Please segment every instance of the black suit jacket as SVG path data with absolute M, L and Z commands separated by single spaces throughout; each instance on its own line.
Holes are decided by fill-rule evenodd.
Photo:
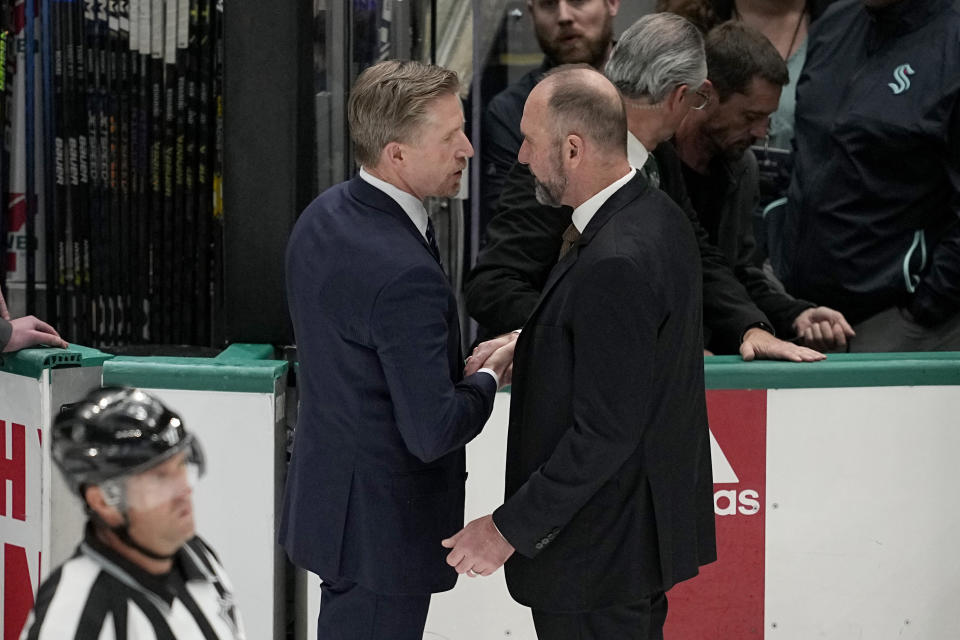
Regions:
M 395 201 L 358 177 L 325 191 L 302 213 L 291 234 L 286 256 L 288 296 L 300 360 L 300 412 L 286 486 L 279 539 L 294 563 L 327 579 L 348 578 L 380 594 L 423 594 L 452 588 L 458 575 L 446 563 L 441 540 L 457 532 L 463 525 L 465 466 L 464 445 L 480 431 L 491 412 L 497 384 L 486 372 L 463 378 L 457 305 L 444 273 L 419 231 Z
M 5 348 L 10 339 L 12 332 L 12 327 L 11 323 L 4 319 L 0 318 L 0 351 Z
M 553 208 L 540 205 L 536 200 L 533 180 L 527 166 L 517 163 L 510 172 L 498 206 L 498 212 L 486 228 L 487 241 L 464 285 L 466 306 L 469 313 L 481 326 L 481 339 L 522 327 L 533 308 L 559 253 L 563 231 L 571 222 L 572 209 L 568 207 Z M 727 259 L 709 240 L 707 232 L 701 227 L 688 197 L 680 163 L 672 144 L 665 142 L 653 150 L 660 169 L 661 188 L 683 209 L 693 226 L 699 246 L 699 257 L 703 276 L 704 340 L 719 353 L 737 353 L 742 335 L 747 328 L 758 323 L 770 324 L 768 319 L 751 300 L 744 286 L 737 280 Z
M 697 574 L 699 566 L 715 559 L 711 462 L 703 376 L 700 280 L 696 242 L 688 221 L 667 197 L 638 176 L 608 199 L 589 223 L 576 246 L 551 272 L 540 299 L 516 344 L 508 442 L 505 503 L 494 512 L 494 522 L 517 551 L 506 564 L 507 583 L 514 598 L 527 606 L 548 611 L 586 611 L 635 601 Z

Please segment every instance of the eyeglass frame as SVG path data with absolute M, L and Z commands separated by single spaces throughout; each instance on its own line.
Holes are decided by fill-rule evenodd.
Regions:
M 700 89 L 697 89 L 692 91 L 704 101 L 698 106 L 691 106 L 690 109 L 700 111 L 706 108 L 711 103 L 711 96 Z M 637 109 L 658 109 L 662 107 L 662 103 L 646 104 L 639 104 L 631 99 L 625 99 L 624 102 L 628 108 Z M 690 89 L 687 90 L 689 93 Z
M 703 99 L 703 103 L 698 106 L 691 106 L 690 109 L 700 111 L 704 109 L 710 104 L 711 100 L 711 96 L 700 89 L 693 90 L 696 95 Z

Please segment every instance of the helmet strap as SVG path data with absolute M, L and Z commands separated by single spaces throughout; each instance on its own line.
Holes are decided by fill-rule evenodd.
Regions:
M 173 558 L 179 550 L 171 554 L 159 554 L 147 548 L 134 540 L 129 531 L 129 523 L 127 520 L 126 513 L 123 513 L 124 522 L 122 525 L 112 526 L 105 521 L 95 510 L 91 509 L 88 504 L 87 511 L 89 516 L 97 525 L 109 530 L 113 533 L 126 545 L 136 550 L 142 554 L 154 560 L 169 560 Z
M 159 554 L 145 547 L 133 539 L 129 532 L 129 524 L 125 522 L 124 524 L 116 527 L 112 527 L 111 531 L 120 538 L 122 542 L 148 557 L 155 560 L 169 560 L 175 557 L 177 552 L 170 554 Z

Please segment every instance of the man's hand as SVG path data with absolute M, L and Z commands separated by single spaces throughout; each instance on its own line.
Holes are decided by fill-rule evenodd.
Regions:
M 846 351 L 848 339 L 855 336 L 855 332 L 842 313 L 827 307 L 821 306 L 807 309 L 797 316 L 793 323 L 793 327 L 797 335 L 807 347 L 824 351 Z
M 459 574 L 466 574 L 470 577 L 490 575 L 500 568 L 515 551 L 514 547 L 500 534 L 495 525 L 491 514 L 472 521 L 455 535 L 441 542 L 442 546 L 453 549 L 447 556 L 447 563 L 456 569 Z
M 512 368 L 514 349 L 519 332 L 512 332 L 479 344 L 465 362 L 465 377 L 474 374 L 481 368 L 489 368 L 496 372 L 500 383 L 500 387 L 510 384 L 512 379 Z
M 464 374 L 467 376 L 471 375 L 481 368 L 488 365 L 485 364 L 488 358 L 499 349 L 510 344 L 515 343 L 520 333 L 515 331 L 497 337 L 477 345 L 471 354 L 465 361 L 465 369 Z
M 47 345 L 55 347 L 68 348 L 68 344 L 59 335 L 53 327 L 33 316 L 27 316 L 10 321 L 12 331 L 9 342 L 4 348 L 3 352 L 10 352 L 29 347 L 40 345 Z
M 819 352 L 809 348 L 796 345 L 779 339 L 761 328 L 755 327 L 747 330 L 740 347 L 740 353 L 744 361 L 750 361 L 756 359 L 785 360 L 796 362 L 809 362 L 822 360 L 827 357 Z

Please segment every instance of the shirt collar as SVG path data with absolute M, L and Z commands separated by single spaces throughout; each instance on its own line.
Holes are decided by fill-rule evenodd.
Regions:
M 630 166 L 640 171 L 646 163 L 649 156 L 649 152 L 639 140 L 632 132 L 627 131 L 627 151 Z
M 93 558 L 108 572 L 127 584 L 131 581 L 162 599 L 168 606 L 172 604 L 176 596 L 175 584 L 178 578 L 187 581 L 206 580 L 206 575 L 200 567 L 196 566 L 189 553 L 182 549 L 174 555 L 172 571 L 163 575 L 152 574 L 126 558 L 101 541 L 92 523 L 88 521 L 83 542 L 78 552 Z M 98 561 L 97 556 L 103 559 Z
M 636 173 L 636 169 L 631 167 L 630 171 L 624 176 L 597 193 L 579 206 L 573 211 L 572 218 L 572 222 L 581 234 L 597 212 L 612 195 L 633 178 Z
M 428 222 L 428 215 L 422 201 L 415 196 L 399 188 L 392 184 L 374 176 L 361 167 L 359 173 L 360 178 L 372 186 L 380 190 L 392 198 L 401 208 L 411 220 L 420 233 L 425 239 Z

